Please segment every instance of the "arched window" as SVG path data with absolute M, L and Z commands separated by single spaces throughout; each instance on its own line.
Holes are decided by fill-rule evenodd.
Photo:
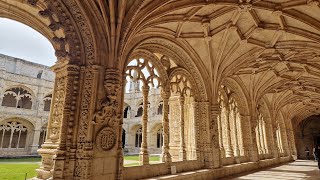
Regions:
M 2 103 L 2 106 L 13 107 L 19 108 L 30 109 L 32 108 L 32 96 L 30 92 L 20 87 L 15 87 L 17 88 L 12 88 L 5 91 Z
M 163 108 L 163 102 L 161 101 L 158 107 L 158 111 L 157 114 L 160 115 L 162 114 Z
M 39 149 L 41 146 L 45 141 L 46 136 L 47 132 L 47 125 L 46 125 L 42 127 L 40 131 L 39 144 Z
M 17 122 L 13 121 L 12 121 L 4 124 L 0 125 L 0 137 L 1 141 L 0 144 L 0 148 L 25 148 L 26 144 L 27 136 L 27 128 L 23 125 Z
M 143 113 L 143 103 L 141 103 L 138 108 L 137 113 L 135 117 L 141 117 Z
M 256 135 L 257 143 L 259 154 L 267 154 L 268 152 L 268 148 L 266 136 L 266 128 L 265 121 L 261 113 L 259 113 L 258 116 L 258 121 L 256 129 Z
M 52 94 L 45 96 L 44 99 L 44 111 L 50 111 L 52 96 Z
M 135 147 L 141 147 L 142 139 L 142 127 L 141 127 L 136 131 L 135 140 Z
M 163 145 L 163 128 L 161 127 L 157 132 L 157 148 L 161 148 Z
M 229 157 L 236 157 L 244 155 L 243 148 L 242 134 L 241 125 L 240 113 L 239 112 L 238 105 L 235 99 L 235 94 L 231 90 L 224 86 L 223 85 L 219 92 L 219 96 L 218 101 L 220 105 L 220 113 L 218 117 L 218 124 L 219 142 L 220 150 L 222 158 Z
M 124 118 L 130 118 L 130 114 L 131 108 L 132 107 L 128 106 L 124 109 Z

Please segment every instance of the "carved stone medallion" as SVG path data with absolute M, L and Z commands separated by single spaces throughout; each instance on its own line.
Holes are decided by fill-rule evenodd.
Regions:
M 102 151 L 107 151 L 111 150 L 114 146 L 116 141 L 116 134 L 111 128 L 107 127 L 103 127 L 98 133 L 96 137 L 96 143 L 98 148 Z

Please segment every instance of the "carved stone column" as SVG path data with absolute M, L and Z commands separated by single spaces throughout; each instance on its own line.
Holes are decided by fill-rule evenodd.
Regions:
M 48 124 L 47 136 L 46 141 L 38 151 L 38 152 L 42 157 L 42 164 L 39 169 L 36 170 L 38 174 L 37 178 L 43 179 L 47 179 L 51 177 L 54 179 L 64 179 L 64 173 L 66 162 L 66 155 L 67 151 L 66 147 L 67 139 L 67 135 L 71 132 L 68 128 L 73 126 L 74 115 L 76 95 L 78 91 L 78 82 L 80 69 L 79 66 L 67 64 L 66 65 L 67 61 L 57 63 L 53 68 L 56 74 L 53 98 L 52 109 L 50 112 L 50 118 Z
M 217 116 L 218 120 L 219 136 L 219 142 L 220 152 L 221 158 L 224 158 L 225 156 L 225 149 L 223 143 L 223 138 L 222 129 L 221 114 L 220 114 Z
M 179 156 L 179 160 L 183 161 L 187 160 L 186 154 L 185 143 L 185 134 L 184 130 L 185 126 L 184 108 L 185 97 L 182 94 L 179 99 L 180 105 L 180 147 Z
M 238 135 L 237 120 L 237 109 L 235 106 L 233 112 L 234 127 L 234 131 L 235 135 L 234 133 L 235 145 L 235 155 L 236 157 L 240 156 L 240 152 L 238 139 Z
M 280 156 L 280 150 L 278 146 L 277 132 L 277 128 L 276 123 L 273 123 L 273 132 L 272 130 L 273 134 L 273 148 L 272 146 L 273 154 L 274 158 L 279 158 Z
M 226 151 L 226 157 L 233 157 L 234 155 L 231 143 L 231 136 L 230 121 L 230 111 L 227 107 L 226 112 L 226 129 L 227 133 L 226 134 L 227 138 Z
M 163 131 L 163 138 L 162 155 L 162 162 L 164 162 L 170 164 L 172 160 L 171 155 L 169 152 L 169 116 L 168 118 L 169 110 L 169 102 L 170 94 L 169 90 L 168 92 L 163 91 L 162 90 L 161 95 L 163 102 L 163 117 L 162 121 Z
M 142 137 L 141 150 L 139 155 L 140 159 L 140 164 L 141 162 L 144 166 L 145 165 L 149 164 L 149 155 L 148 151 L 147 134 L 148 114 L 148 99 L 149 87 L 148 85 L 144 85 L 142 88 L 143 98 L 143 108 L 142 125 Z
M 258 127 L 258 123 L 257 118 L 256 116 L 250 116 L 248 117 L 250 120 L 250 127 L 251 131 L 250 136 L 251 134 L 251 139 L 249 147 L 249 157 L 250 161 L 255 162 L 259 161 L 258 145 L 257 142 L 257 136 L 258 130 L 257 132 Z
M 218 121 L 218 117 L 221 113 L 219 104 L 212 104 L 211 107 L 211 118 L 209 121 L 209 127 L 211 135 L 211 139 L 212 155 L 212 160 L 213 162 L 208 165 L 211 165 L 207 168 L 218 168 L 222 166 L 219 141 Z

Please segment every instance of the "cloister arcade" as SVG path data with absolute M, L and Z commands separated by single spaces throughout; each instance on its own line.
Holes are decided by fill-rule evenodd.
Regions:
M 42 157 L 42 166 L 36 171 L 39 179 L 136 179 L 160 177 L 174 179 L 213 179 L 295 160 L 300 152 L 298 135 L 312 117 L 317 117 L 320 112 L 318 107 L 319 103 L 320 11 L 319 0 L 183 0 L 111 0 L 107 1 L 95 0 L 90 1 L 68 0 L 62 1 L 40 0 L 12 1 L 0 0 L 0 16 L 10 18 L 29 25 L 47 37 L 55 49 L 58 61 L 52 68 L 56 75 L 46 139 L 38 152 Z M 140 113 L 136 118 L 140 118 L 141 126 L 134 126 L 137 136 L 137 144 L 141 162 L 140 166 L 128 167 L 123 166 L 124 159 L 122 137 L 125 128 L 124 117 L 127 77 L 141 83 L 136 88 L 141 90 L 143 101 L 139 102 Z M 148 125 L 152 122 L 148 117 L 149 108 L 154 107 L 148 97 L 157 86 L 162 102 L 161 124 L 163 133 L 162 162 L 157 164 L 149 164 L 149 144 Z M 314 134 L 305 138 L 313 136 L 317 139 L 319 131 L 315 129 Z
M 0 54 L 0 125 L 0 157 L 25 156 L 34 156 L 38 155 L 37 150 L 44 143 L 52 97 L 53 76 L 50 81 L 50 73 L 52 73 L 47 67 L 20 59 Z M 36 72 L 40 69 L 48 74 L 48 76 L 38 77 Z M 27 71 L 18 70 L 23 69 Z

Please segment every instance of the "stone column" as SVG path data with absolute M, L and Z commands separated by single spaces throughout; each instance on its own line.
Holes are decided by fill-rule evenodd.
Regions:
M 212 104 L 211 107 L 211 119 L 209 119 L 209 126 L 210 134 L 211 138 L 210 138 L 212 158 L 212 162 L 208 164 L 210 166 L 207 168 L 218 168 L 222 166 L 219 141 L 218 121 L 218 117 L 221 113 L 219 104 Z
M 184 108 L 185 97 L 182 94 L 179 99 L 180 105 L 180 145 L 179 156 L 179 160 L 183 161 L 187 160 L 186 154 L 185 143 L 185 135 L 184 131 L 185 125 Z
M 226 129 L 227 133 L 226 134 L 227 138 L 226 151 L 226 157 L 233 157 L 234 155 L 233 156 L 233 151 L 231 143 L 231 136 L 230 121 L 230 111 L 227 107 L 226 109 Z
M 163 102 L 163 117 L 162 121 L 163 131 L 163 138 L 162 155 L 162 162 L 164 162 L 170 164 L 172 160 L 171 155 L 169 152 L 169 115 L 168 117 L 169 111 L 169 104 L 170 92 L 166 92 L 162 91 L 161 94 L 161 95 Z
M 235 155 L 236 157 L 240 156 L 240 152 L 238 139 L 238 135 L 237 120 L 237 109 L 235 106 L 233 110 L 234 124 L 234 129 L 235 135 L 234 133 L 235 145 Z
M 273 151 L 273 154 L 274 158 L 279 158 L 280 149 L 279 149 L 278 145 L 277 141 L 278 143 L 277 134 L 277 127 L 276 123 L 273 123 L 273 129 L 272 127 L 273 131 L 273 149 L 272 147 Z
M 30 150 L 31 154 L 37 154 L 37 151 L 39 146 L 39 142 L 41 130 L 41 124 L 38 123 L 34 130 L 32 143 L 30 147 L 32 148 Z
M 223 143 L 222 127 L 221 116 L 221 114 L 219 114 L 217 118 L 218 118 L 218 122 L 219 134 L 219 143 L 221 158 L 224 158 L 225 156 L 225 151 Z
M 255 162 L 259 161 L 259 157 L 257 141 L 257 132 L 259 131 L 256 131 L 258 128 L 257 116 L 248 116 L 248 119 L 250 123 L 249 128 L 250 126 L 251 132 L 250 134 L 251 138 L 251 142 L 250 140 L 248 151 L 249 149 L 249 157 L 250 161 Z
M 140 161 L 141 164 L 145 165 L 149 164 L 149 155 L 148 151 L 147 134 L 148 114 L 148 99 L 149 87 L 146 83 L 142 88 L 143 98 L 143 108 L 142 125 L 142 137 L 141 150 L 139 155 Z
M 52 106 L 52 110 L 50 112 L 50 116 L 48 124 L 48 128 L 46 141 L 38 151 L 38 152 L 42 157 L 42 164 L 39 169 L 36 170 L 38 174 L 37 177 L 41 179 L 46 179 L 50 178 L 57 179 L 65 179 L 65 167 L 66 153 L 67 151 L 66 146 L 67 140 L 67 136 L 70 137 L 69 133 L 73 133 L 72 129 L 74 126 L 74 117 L 76 95 L 78 91 L 78 86 L 80 67 L 76 65 L 67 64 L 67 61 L 59 61 L 53 68 L 56 74 Z M 73 168 L 69 168 L 68 171 L 73 171 Z

